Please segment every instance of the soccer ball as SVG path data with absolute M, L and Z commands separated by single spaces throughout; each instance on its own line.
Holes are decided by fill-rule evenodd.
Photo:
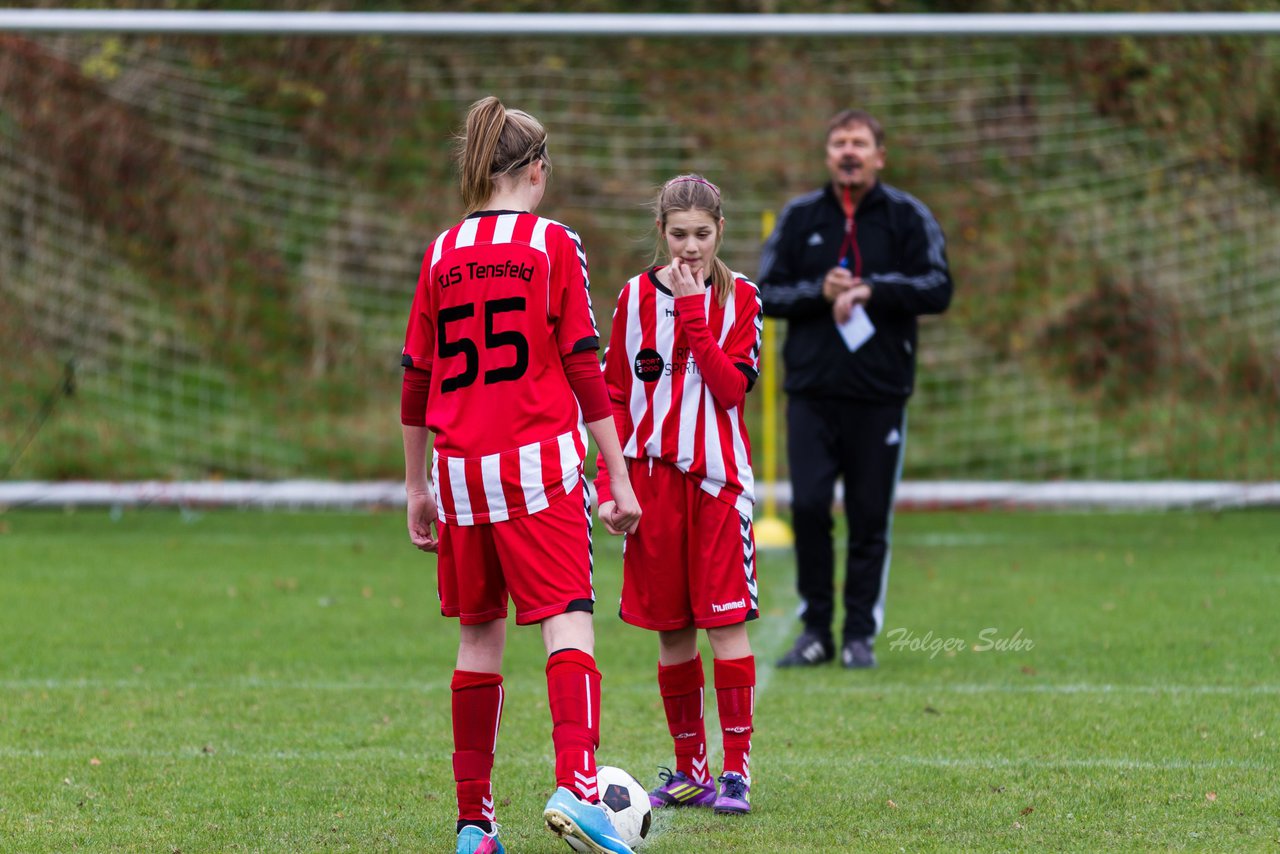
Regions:
M 644 840 L 650 830 L 652 815 L 647 790 L 631 775 L 622 769 L 612 766 L 597 766 L 597 781 L 601 800 L 619 836 L 628 846 L 635 848 Z M 587 848 L 579 841 L 570 837 L 565 839 L 575 851 L 588 852 Z

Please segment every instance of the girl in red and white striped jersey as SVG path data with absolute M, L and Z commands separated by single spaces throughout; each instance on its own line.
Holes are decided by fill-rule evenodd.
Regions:
M 717 258 L 724 227 L 719 189 L 700 175 L 680 175 L 665 184 L 654 204 L 661 252 L 671 259 L 630 279 L 619 294 L 605 364 L 605 376 L 634 490 L 645 512 L 644 526 L 626 536 L 620 615 L 626 622 L 659 632 L 658 683 L 675 749 L 676 767 L 650 795 L 654 806 L 714 806 L 719 813 L 749 812 L 749 762 L 756 671 L 745 624 L 759 615 L 751 517 L 755 492 L 743 404 L 758 375 L 762 319 L 758 287 Z M 704 629 L 715 656 L 713 671 L 724 747 L 724 770 L 718 790 L 708 767 L 702 702 L 705 680 L 697 642 L 697 629 Z M 607 519 L 618 496 L 609 470 L 597 479 L 602 519 Z
M 423 551 L 438 552 L 437 577 L 442 613 L 461 620 L 460 643 L 451 686 L 459 852 L 502 852 L 496 834 L 491 775 L 504 694 L 500 669 L 505 644 L 508 597 L 515 603 L 517 624 L 539 623 L 548 656 L 546 671 L 556 762 L 556 833 L 610 829 L 598 802 L 595 756 L 600 730 L 600 675 L 593 656 L 593 602 L 589 507 L 581 478 L 585 443 L 579 432 L 580 416 L 602 451 L 606 469 L 615 477 L 614 501 L 604 519 L 611 530 L 634 532 L 641 512 L 630 484 L 596 357 L 598 336 L 590 304 L 587 260 L 579 237 L 565 225 L 532 214 L 543 197 L 550 168 L 544 127 L 533 117 L 488 97 L 471 106 L 459 155 L 466 217 L 434 240 L 425 255 L 406 333 L 402 411 L 410 540 Z M 425 459 L 430 432 L 435 434 L 430 484 Z

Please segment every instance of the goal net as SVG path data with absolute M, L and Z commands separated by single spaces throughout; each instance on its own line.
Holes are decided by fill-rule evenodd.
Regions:
M 764 214 L 822 183 L 825 120 L 852 105 L 876 113 L 888 132 L 885 180 L 923 199 L 946 230 L 957 295 L 949 313 L 922 322 L 918 389 L 910 408 L 908 480 L 1274 480 L 1280 477 L 1280 167 L 1277 163 L 1280 39 L 1187 37 L 1142 39 L 892 38 L 235 37 L 0 33 L 0 461 L 9 479 L 328 478 L 343 480 L 399 477 L 399 349 L 422 250 L 460 214 L 449 139 L 473 100 L 492 93 L 547 124 L 555 173 L 542 211 L 577 228 L 588 248 L 597 318 L 606 329 L 616 289 L 654 257 L 650 197 L 667 176 L 694 169 L 724 187 L 729 266 L 755 276 Z M 61 391 L 70 363 L 75 394 Z

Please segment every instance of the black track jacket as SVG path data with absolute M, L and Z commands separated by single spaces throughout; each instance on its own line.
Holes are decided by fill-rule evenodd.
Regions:
M 914 390 L 917 315 L 945 312 L 953 294 L 943 232 L 927 207 L 913 196 L 879 181 L 857 205 L 854 222 L 862 279 L 871 285 L 872 296 L 865 309 L 876 331 L 856 352 L 849 352 L 835 326 L 831 304 L 822 296 L 822 282 L 827 272 L 838 264 L 845 235 L 845 217 L 833 185 L 791 200 L 781 212 L 776 227 L 765 244 L 758 276 L 765 315 L 789 320 L 784 350 L 785 392 L 795 395 L 904 403 Z

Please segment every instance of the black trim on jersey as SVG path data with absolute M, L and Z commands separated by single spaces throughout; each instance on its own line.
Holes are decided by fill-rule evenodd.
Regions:
M 758 377 L 758 373 L 754 368 L 742 363 L 735 363 L 734 366 L 746 377 L 747 383 L 746 392 L 751 392 Z
M 409 354 L 402 354 L 401 367 L 411 368 L 415 366 L 412 358 Z
M 657 270 L 670 265 L 659 265 L 651 268 L 647 274 L 651 283 L 659 291 L 674 298 L 673 292 L 661 282 L 657 275 Z M 713 284 L 710 278 L 704 278 L 704 288 L 710 288 Z
M 656 274 L 657 270 L 661 268 L 658 266 L 653 266 L 646 273 L 651 284 L 660 291 L 672 297 L 672 292 L 664 285 L 660 281 Z
M 589 351 L 593 352 L 599 350 L 599 337 L 589 336 L 578 340 L 573 346 L 571 350 L 571 354 Z
M 482 211 L 477 211 L 467 215 L 465 219 L 475 218 L 485 216 L 515 214 L 525 214 L 531 212 L 525 211 L 503 210 L 484 210 Z

